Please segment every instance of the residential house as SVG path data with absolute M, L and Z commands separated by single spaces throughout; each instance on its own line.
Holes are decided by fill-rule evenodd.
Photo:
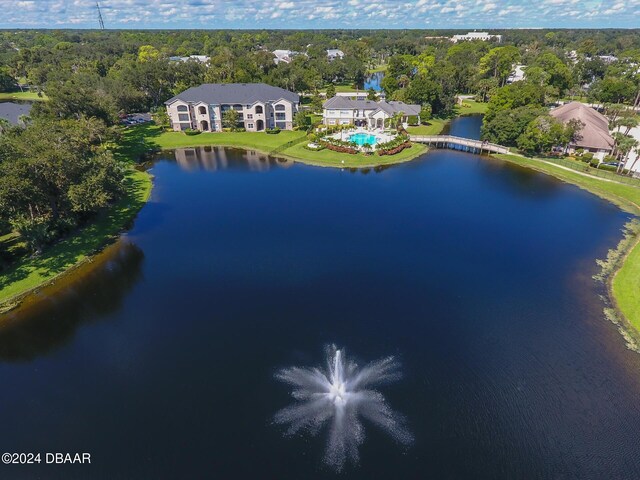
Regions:
M 173 131 L 183 131 L 189 129 L 215 132 L 222 131 L 222 121 L 224 113 L 231 108 L 239 113 L 239 126 L 244 128 L 248 131 L 264 131 L 265 129 L 278 128 L 291 130 L 293 126 L 293 118 L 299 107 L 299 95 L 287 90 L 262 83 L 232 83 L 228 84 L 205 84 L 191 88 L 175 96 L 165 103 Z
M 339 49 L 328 49 L 327 52 L 327 56 L 328 60 L 332 61 L 336 59 L 343 59 L 345 55 L 343 51 Z
M 275 58 L 274 59 L 274 64 L 285 63 L 290 63 L 296 55 L 299 55 L 299 52 L 288 50 L 275 50 L 272 52 Z
M 328 125 L 346 125 L 350 124 L 370 128 L 383 128 L 386 120 L 393 117 L 398 114 L 402 114 L 401 121 L 408 124 L 409 117 L 419 117 L 421 108 L 420 105 L 410 105 L 403 102 L 395 101 L 387 102 L 383 100 L 379 101 L 355 99 L 339 96 L 335 96 L 323 103 L 323 124 Z
M 614 141 L 609 132 L 609 123 L 607 118 L 592 108 L 582 103 L 574 101 L 551 110 L 549 115 L 567 124 L 570 120 L 580 120 L 585 126 L 579 131 L 576 141 L 569 145 L 569 152 L 573 152 L 578 149 L 582 149 L 586 151 L 594 153 L 594 157 L 602 160 L 606 155 L 611 153 L 614 145 Z
M 451 40 L 454 44 L 460 41 L 487 41 L 494 40 L 498 43 L 502 43 L 502 35 L 493 35 L 486 32 L 481 32 L 473 31 L 466 34 L 460 35 L 460 34 L 452 36 Z
M 189 56 L 173 56 L 168 58 L 172 62 L 180 62 L 195 61 L 201 63 L 206 64 L 210 61 L 210 57 L 209 56 L 199 55 L 193 55 Z

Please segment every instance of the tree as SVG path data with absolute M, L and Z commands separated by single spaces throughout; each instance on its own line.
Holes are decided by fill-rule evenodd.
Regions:
M 559 95 L 562 95 L 566 90 L 572 86 L 573 82 L 573 76 L 571 71 L 557 56 L 552 53 L 545 53 L 536 58 L 536 59 L 532 66 L 541 68 L 547 74 L 546 83 L 551 86 L 557 89 Z M 529 68 L 526 73 L 529 77 Z
M 485 121 L 490 121 L 498 112 L 523 106 L 540 107 L 544 105 L 545 101 L 545 90 L 534 84 L 525 81 L 523 82 L 518 82 L 496 89 L 491 96 L 485 117 Z
M 326 97 L 327 99 L 332 98 L 336 95 L 336 91 L 335 87 L 332 82 L 331 84 L 328 85 L 326 89 Z
M 367 98 L 369 100 L 377 100 L 377 94 L 375 90 L 371 87 L 368 89 Z
M 432 110 L 431 105 L 427 104 L 423 104 L 421 107 L 420 114 L 420 121 L 423 123 L 427 123 L 427 121 L 431 119 L 432 114 Z
M 488 53 L 481 58 L 479 64 L 479 70 L 482 75 L 489 76 L 498 80 L 502 86 L 510 74 L 514 65 L 520 60 L 520 52 L 515 46 L 505 46 L 491 49 Z
M 566 146 L 570 140 L 571 130 L 566 128 L 563 123 L 548 115 L 543 115 L 535 119 L 529 123 L 525 130 L 520 136 L 517 141 L 518 148 L 528 154 L 533 154 L 549 152 L 555 146 Z
M 19 232 L 34 251 L 40 251 L 46 243 L 58 237 L 118 199 L 123 194 L 123 170 L 110 153 L 104 150 L 103 145 L 112 135 L 103 122 L 94 118 L 67 119 L 63 120 L 35 116 L 33 124 L 21 129 L 13 129 L 0 138 L 0 223 L 10 224 Z
M 223 128 L 236 129 L 238 125 L 239 115 L 237 111 L 233 109 L 229 109 L 222 113 L 222 124 Z
M 150 45 L 142 45 L 138 51 L 138 62 L 146 62 L 152 60 L 158 60 L 160 56 L 160 52 L 154 47 Z
M 301 129 L 305 129 L 309 127 L 311 124 L 311 120 L 309 116 L 304 112 L 303 111 L 299 111 L 295 114 L 294 119 L 294 124 L 297 128 Z
M 522 106 L 512 109 L 501 110 L 488 121 L 483 121 L 481 132 L 481 138 L 490 142 L 506 146 L 515 146 L 519 137 L 523 134 L 528 125 L 535 119 L 546 112 L 546 109 L 539 107 Z

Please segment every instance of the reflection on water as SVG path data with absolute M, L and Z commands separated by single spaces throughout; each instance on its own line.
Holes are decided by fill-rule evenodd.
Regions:
M 28 361 L 45 354 L 67 343 L 82 324 L 95 321 L 103 316 L 119 309 L 123 299 L 140 278 L 144 255 L 141 249 L 129 241 L 121 240 L 98 255 L 94 261 L 84 265 L 72 273 L 62 278 L 54 285 L 45 288 L 35 296 L 30 297 L 18 308 L 0 317 L 0 360 L 5 362 Z
M 255 150 L 249 150 L 233 149 L 217 146 L 202 146 L 204 147 L 186 148 L 180 148 L 175 150 L 175 158 L 178 164 L 185 170 L 207 170 L 211 171 L 231 169 L 244 169 L 252 171 L 265 171 L 277 166 L 287 168 L 293 165 L 293 161 L 285 159 L 277 159 Z

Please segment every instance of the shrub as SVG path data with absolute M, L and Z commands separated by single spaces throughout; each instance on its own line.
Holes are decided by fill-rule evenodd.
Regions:
M 584 153 L 581 157 L 581 160 L 586 163 L 590 163 L 593 159 L 594 158 L 594 154 L 590 152 L 586 152 L 588 153 Z
M 271 129 L 267 129 L 264 131 L 268 134 L 279 134 L 281 131 L 282 130 L 278 127 Z
M 582 156 L 584 153 L 584 149 L 580 148 L 575 151 L 575 155 L 578 156 Z
M 600 170 L 610 171 L 614 172 L 617 171 L 617 167 L 616 166 L 610 165 L 601 164 L 599 167 Z
M 232 131 L 237 132 L 246 132 L 246 128 L 242 127 L 238 127 L 233 129 L 232 130 Z
M 202 132 L 198 130 L 189 129 L 185 129 L 187 130 L 184 130 L 184 133 L 189 136 L 193 136 L 198 135 Z

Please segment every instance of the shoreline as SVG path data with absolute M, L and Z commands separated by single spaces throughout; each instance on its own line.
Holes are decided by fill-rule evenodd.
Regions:
M 638 277 L 634 271 L 640 271 L 640 229 L 637 225 L 640 220 L 640 188 L 579 172 L 548 162 L 543 159 L 530 158 L 514 154 L 498 154 L 491 157 L 540 172 L 554 177 L 566 183 L 574 185 L 613 204 L 634 217 L 624 225 L 621 238 L 618 243 L 610 248 L 606 259 L 595 259 L 601 270 L 593 279 L 604 283 L 607 294 L 603 311 L 605 317 L 617 326 L 629 349 L 640 352 L 640 295 L 636 294 Z
M 39 256 L 21 259 L 3 273 L 2 277 L 17 276 L 15 280 L 0 284 L 0 315 L 19 307 L 26 298 L 36 293 L 42 288 L 50 285 L 88 263 L 92 262 L 95 256 L 117 241 L 124 232 L 128 230 L 142 208 L 149 200 L 153 186 L 153 176 L 145 170 L 138 170 L 132 165 L 127 176 L 128 187 L 125 195 L 109 209 L 102 212 L 90 223 L 52 245 Z M 74 244 L 80 243 L 80 247 L 74 249 Z
M 620 242 L 609 250 L 610 255 L 616 253 L 614 266 L 607 264 L 608 271 L 604 273 L 606 260 L 597 260 L 602 269 L 600 280 L 605 284 L 608 298 L 604 309 L 606 317 L 617 325 L 629 348 L 640 352 L 640 311 L 633 305 L 634 299 L 620 303 L 621 291 L 627 292 L 633 289 L 632 280 L 634 269 L 640 270 L 640 228 L 633 231 L 632 240 L 622 251 L 621 246 L 627 239 L 628 227 Z M 414 143 L 412 147 L 394 156 L 382 157 L 375 155 L 368 157 L 344 154 L 329 151 L 332 157 L 357 157 L 346 163 L 338 163 L 337 159 L 330 163 L 291 154 L 302 148 L 306 136 L 290 135 L 295 138 L 287 148 L 276 152 L 283 144 L 270 150 L 266 148 L 241 142 L 233 145 L 226 142 L 212 143 L 193 137 L 184 137 L 190 141 L 180 145 L 159 145 L 155 148 L 146 148 L 144 152 L 173 150 L 177 148 L 195 148 L 207 146 L 253 150 L 263 154 L 315 167 L 345 169 L 372 169 L 410 162 L 429 151 L 427 146 Z M 585 190 L 607 201 L 640 219 L 640 189 L 624 184 L 564 168 L 542 159 L 530 158 L 514 154 L 495 154 L 490 157 L 549 175 Z M 0 315 L 18 307 L 25 298 L 89 262 L 108 246 L 114 243 L 135 219 L 138 213 L 150 198 L 153 182 L 149 172 L 133 169 L 138 174 L 147 179 L 148 185 L 143 194 L 143 198 L 135 200 L 134 211 L 111 228 L 110 233 L 104 234 L 86 251 L 78 253 L 77 258 L 53 274 L 45 277 L 37 283 L 23 289 L 14 287 L 17 282 L 10 282 L 0 290 L 0 295 L 12 286 L 15 291 L 0 299 Z M 56 248 L 89 234 L 90 229 L 96 225 L 92 224 L 54 245 L 41 257 L 25 259 L 10 269 L 6 276 L 27 264 L 43 263 L 55 254 Z M 383 162 L 360 163 L 363 159 L 387 159 Z M 137 194 L 134 188 L 127 196 L 129 201 Z M 105 212 L 99 217 L 109 217 L 111 212 Z M 631 274 L 620 277 L 621 272 L 626 273 L 630 270 Z M 638 198 L 629 198 L 632 191 Z M 618 193 L 611 191 L 617 189 Z

